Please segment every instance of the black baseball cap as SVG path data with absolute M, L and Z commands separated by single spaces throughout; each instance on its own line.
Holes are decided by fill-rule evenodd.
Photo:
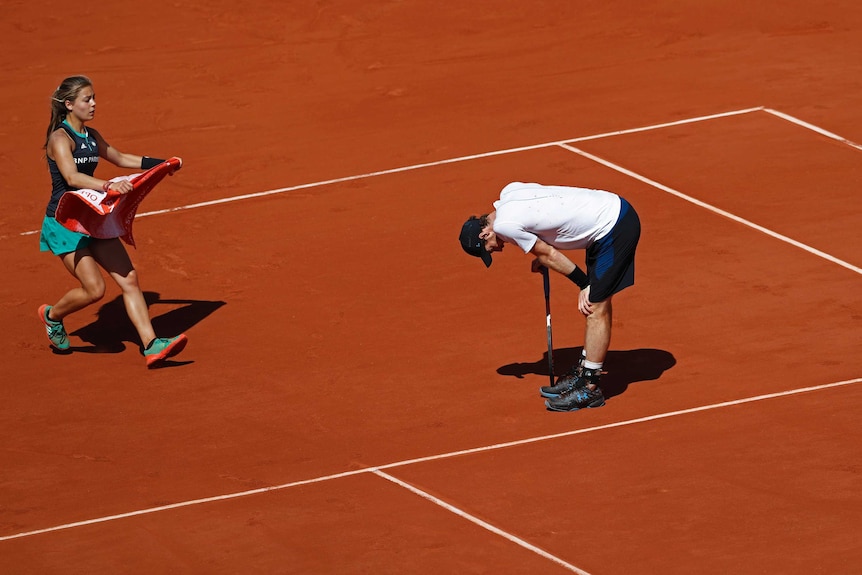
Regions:
M 460 233 L 459 240 L 464 251 L 470 255 L 481 258 L 487 267 L 491 266 L 492 260 L 491 253 L 485 249 L 485 242 L 479 237 L 484 226 L 481 219 L 475 216 L 471 216 L 463 225 Z

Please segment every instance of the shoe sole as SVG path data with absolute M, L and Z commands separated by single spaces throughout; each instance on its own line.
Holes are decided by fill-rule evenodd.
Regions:
M 564 408 L 551 406 L 549 402 L 545 401 L 546 408 L 551 411 L 558 412 L 568 412 L 577 411 L 583 409 L 597 408 L 601 407 L 605 405 L 605 401 L 603 400 L 598 404 L 589 404 L 583 407 Z
M 38 311 L 39 317 L 41 321 L 46 328 L 50 327 L 46 320 L 46 310 L 49 306 L 46 304 L 44 304 L 39 307 Z M 70 346 L 67 336 L 67 341 L 65 346 L 61 346 L 56 344 L 48 337 L 49 342 L 52 347 L 60 351 L 68 351 Z M 46 335 L 47 338 L 47 332 Z
M 146 357 L 147 367 L 150 368 L 156 367 L 163 361 L 180 353 L 184 348 L 188 342 L 187 337 L 182 333 L 175 341 L 163 350 L 160 354 L 148 356 Z

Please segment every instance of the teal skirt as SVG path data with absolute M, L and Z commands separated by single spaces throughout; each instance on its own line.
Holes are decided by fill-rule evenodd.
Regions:
M 91 242 L 93 238 L 90 236 L 69 230 L 64 227 L 53 217 L 49 216 L 45 216 L 43 220 L 40 239 L 40 251 L 49 251 L 56 255 L 61 255 L 79 250 L 88 246 Z

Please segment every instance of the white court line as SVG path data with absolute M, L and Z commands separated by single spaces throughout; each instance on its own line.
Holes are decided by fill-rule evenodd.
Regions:
M 586 141 L 659 129 L 762 111 L 803 127 L 862 151 L 862 146 L 828 131 L 784 113 L 761 106 L 755 107 L 656 124 L 646 126 L 526 146 L 494 151 L 431 162 L 349 176 L 236 196 L 137 214 L 136 218 L 144 217 L 194 209 L 312 188 L 347 182 L 461 162 L 563 145 L 567 143 Z M 18 233 L 19 236 L 38 234 L 41 230 L 32 230 Z M 8 238 L 0 234 L 0 240 Z
M 619 422 L 491 445 L 418 458 L 382 465 L 323 476 L 279 485 L 222 495 L 203 498 L 66 524 L 25 532 L 0 537 L 0 542 L 116 520 L 151 514 L 163 511 L 228 500 L 287 489 L 293 487 L 318 483 L 381 470 L 396 468 L 423 462 L 437 461 L 465 455 L 481 453 L 599 431 L 669 418 L 678 416 L 806 393 L 862 383 L 861 377 L 832 383 L 761 395 L 632 419 Z
M 744 114 L 763 110 L 763 106 L 691 118 L 601 134 L 488 152 L 373 172 L 303 184 L 236 196 L 137 214 L 136 218 L 158 215 L 268 196 L 289 192 L 393 174 L 449 164 L 551 147 L 568 142 L 576 142 L 646 131 Z M 41 230 L 31 230 L 18 234 L 22 236 L 36 234 Z M 5 239 L 4 235 L 0 239 Z
M 815 132 L 859 150 L 862 150 L 862 145 L 858 144 L 838 135 L 789 115 L 769 108 L 763 108 L 763 111 Z
M 861 274 L 860 269 L 838 259 L 686 195 L 565 144 L 569 142 L 575 142 L 657 129 L 760 111 L 764 111 L 858 149 L 862 147 L 839 136 L 785 114 L 761 107 L 740 110 L 584 137 L 484 153 L 346 177 L 249 194 L 139 214 L 138 217 L 161 214 L 300 190 L 453 163 L 555 146 L 561 146 L 686 200 L 808 251 Z M 857 383 L 862 379 L 855 379 L 842 382 L 712 405 L 579 430 L 410 460 L 379 466 L 373 469 L 387 469 L 422 462 L 510 447 L 583 433 L 659 419 L 667 417 L 832 387 Z M 248 496 L 365 473 L 371 469 L 360 469 L 291 483 L 218 496 L 204 498 L 114 515 L 1 537 L 0 541 L 8 540 L 185 507 Z M 19 234 L 23 236 L 40 232 L 36 230 Z
M 487 530 L 545 558 L 567 569 L 580 575 L 590 575 L 590 574 L 537 547 L 474 516 L 424 491 L 379 470 L 374 469 L 370 471 L 378 476 L 398 485 L 431 502 Z
M 577 138 L 564 141 L 569 143 L 592 140 L 621 135 L 631 134 L 641 132 L 681 125 L 728 117 L 750 113 L 758 111 L 763 111 L 765 108 L 761 106 L 734 111 L 703 116 L 695 117 L 688 119 L 681 120 L 638 128 L 628 129 Z
M 862 268 L 856 266 L 817 249 L 764 227 L 707 203 L 687 195 L 604 159 L 567 144 L 558 144 L 563 148 L 631 177 L 712 212 L 742 224 L 781 241 L 789 244 L 850 270 L 862 275 Z

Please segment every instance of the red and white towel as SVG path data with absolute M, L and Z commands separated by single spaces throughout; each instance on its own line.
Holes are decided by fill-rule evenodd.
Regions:
M 55 216 L 58 222 L 69 230 L 85 234 L 99 239 L 120 238 L 129 245 L 135 246 L 132 230 L 132 224 L 139 205 L 151 190 L 166 176 L 174 173 L 181 165 L 180 159 L 174 157 L 142 173 L 114 178 L 110 181 L 130 180 L 134 189 L 125 195 L 112 190 L 107 192 L 88 189 L 80 189 L 64 193 L 59 202 Z

